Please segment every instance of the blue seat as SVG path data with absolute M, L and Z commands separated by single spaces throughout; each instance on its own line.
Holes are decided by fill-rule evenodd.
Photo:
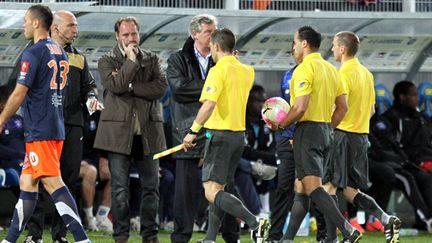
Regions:
M 430 82 L 422 82 L 418 87 L 419 102 L 419 106 L 421 109 L 424 115 L 429 118 L 432 118 L 432 83 Z
M 392 100 L 392 96 L 391 94 L 384 84 L 376 84 L 375 87 L 376 105 L 377 103 L 378 108 L 377 112 L 380 114 L 384 113 L 388 108 L 392 106 L 393 101 Z

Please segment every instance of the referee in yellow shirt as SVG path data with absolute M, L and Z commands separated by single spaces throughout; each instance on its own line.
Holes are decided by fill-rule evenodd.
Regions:
M 267 220 L 263 219 L 257 220 L 253 214 L 249 212 L 238 198 L 224 190 L 225 185 L 234 182 L 234 174 L 241 157 L 244 146 L 244 140 L 246 109 L 248 98 L 254 79 L 254 69 L 250 66 L 242 64 L 232 53 L 235 45 L 235 35 L 227 28 L 214 31 L 211 37 L 211 55 L 216 64 L 209 72 L 199 100 L 203 103 L 192 126 L 183 141 L 186 150 L 195 146 L 194 141 L 200 129 L 204 126 L 209 136 L 206 142 L 204 154 L 204 162 L 202 172 L 202 179 L 206 197 L 210 204 L 208 229 L 205 238 L 201 242 L 208 243 L 215 242 L 221 220 L 226 212 L 246 222 L 250 228 L 254 230 L 253 236 L 265 240 L 268 234 L 269 225 Z
M 321 41 L 321 34 L 309 26 L 303 26 L 295 33 L 292 49 L 293 55 L 298 65 L 294 72 L 290 83 L 291 101 L 292 106 L 286 118 L 280 126 L 287 127 L 297 122 L 294 133 L 293 144 L 296 178 L 302 182 L 296 182 L 296 193 L 287 232 L 280 241 L 284 243 L 292 242 L 303 219 L 308 210 L 311 199 L 323 214 L 333 222 L 341 231 L 344 237 L 344 242 L 358 242 L 362 235 L 347 222 L 328 193 L 322 187 L 321 180 L 323 173 L 323 168 L 333 136 L 333 127 L 337 126 L 342 119 L 347 109 L 346 93 L 340 79 L 338 72 L 334 66 L 322 58 L 318 51 Z
M 387 243 L 394 243 L 399 241 L 399 231 L 401 222 L 397 217 L 386 214 L 377 204 L 373 198 L 360 191 L 360 189 L 365 190 L 369 188 L 370 184 L 368 176 L 368 160 L 367 156 L 368 144 L 369 121 L 374 112 L 375 97 L 373 76 L 368 69 L 363 66 L 356 57 L 360 42 L 357 35 L 348 31 L 344 31 L 336 34 L 333 40 L 333 45 L 332 49 L 335 59 L 342 64 L 339 71 L 342 82 L 346 88 L 348 99 L 348 111 L 341 122 L 337 127 L 334 134 L 334 141 L 330 149 L 329 158 L 327 162 L 326 171 L 323 180 L 326 190 L 334 199 L 337 202 L 336 194 L 337 188 L 342 188 L 345 199 L 359 208 L 364 210 L 379 219 L 385 227 L 385 232 Z M 333 242 L 337 240 L 336 229 L 333 224 L 327 223 L 327 242 Z

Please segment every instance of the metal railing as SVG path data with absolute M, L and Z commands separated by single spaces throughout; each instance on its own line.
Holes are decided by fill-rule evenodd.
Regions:
M 107 6 L 120 6 L 143 7 L 174 8 L 214 9 L 249 10 L 262 10 L 271 11 L 275 10 L 286 11 L 356 11 L 379 12 L 400 12 L 404 11 L 409 12 L 432 12 L 432 0 L 0 0 L 0 9 L 1 7 L 1 2 L 34 3 L 75 3 L 92 1 L 97 2 L 96 5 Z
M 240 5 L 240 9 L 272 10 L 297 11 L 363 11 L 386 12 L 398 12 L 402 11 L 403 0 L 241 0 Z

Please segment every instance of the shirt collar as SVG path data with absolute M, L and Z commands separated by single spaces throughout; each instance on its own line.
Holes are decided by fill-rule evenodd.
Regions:
M 303 63 L 313 59 L 322 58 L 320 53 L 318 52 L 314 52 L 309 54 L 303 59 L 302 63 L 303 61 Z
M 205 57 L 201 55 L 201 54 L 196 47 L 195 43 L 194 46 L 194 52 L 196 57 L 198 58 L 198 57 L 206 59 L 208 59 L 211 55 L 210 51 L 209 54 L 206 56 Z
M 355 57 L 347 61 L 342 64 L 340 69 L 341 69 L 347 66 L 354 64 L 359 63 L 359 62 L 358 58 Z
M 123 57 L 127 57 L 126 56 L 125 52 L 120 44 L 118 44 L 119 49 Z

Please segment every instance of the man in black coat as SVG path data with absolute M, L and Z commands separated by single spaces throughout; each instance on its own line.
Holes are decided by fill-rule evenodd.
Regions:
M 170 56 L 168 60 L 168 66 L 166 72 L 169 84 L 172 91 L 171 110 L 172 124 L 173 146 L 181 144 L 185 135 L 192 124 L 201 105 L 199 101 L 204 82 L 210 68 L 214 65 L 210 51 L 210 37 L 212 33 L 217 27 L 217 21 L 215 17 L 210 15 L 202 14 L 193 17 L 190 23 L 189 30 L 191 36 L 187 39 L 182 49 Z M 171 242 L 187 242 L 191 239 L 194 223 L 200 203 L 198 199 L 203 197 L 203 192 L 201 182 L 201 158 L 203 158 L 204 141 L 199 141 L 196 147 L 186 153 L 181 150 L 172 156 L 176 161 L 176 172 L 173 217 L 174 215 L 174 231 L 171 236 Z M 231 216 L 226 216 L 221 229 L 224 239 L 228 242 L 237 242 L 239 236 L 238 231 L 230 234 L 236 227 L 235 219 Z M 233 190 L 229 184 L 226 190 Z M 227 221 L 232 222 L 227 225 Z

